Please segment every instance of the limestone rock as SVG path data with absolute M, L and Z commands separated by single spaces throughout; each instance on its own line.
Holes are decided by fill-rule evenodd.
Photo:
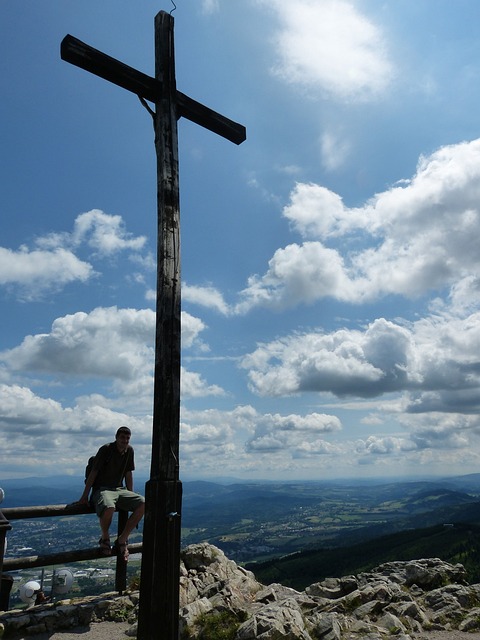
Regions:
M 247 621 L 240 626 L 236 635 L 237 640 L 313 640 L 305 628 L 305 623 L 298 604 L 294 599 L 288 599 L 283 601 L 281 606 L 275 603 L 264 606 L 261 610 L 257 612 Z
M 196 620 L 203 614 L 212 611 L 214 608 L 212 603 L 208 599 L 204 597 L 184 606 L 180 613 L 180 635 L 187 627 L 191 629 L 195 626 Z
M 277 583 L 261 585 L 253 574 L 226 557 L 220 549 L 206 543 L 191 545 L 182 551 L 180 571 L 180 631 L 198 638 L 209 618 L 221 618 L 225 613 L 236 640 L 385 640 L 392 635 L 399 640 L 409 640 L 409 633 L 419 634 L 432 629 L 470 631 L 480 629 L 480 585 L 465 584 L 465 571 L 461 565 L 452 565 L 436 558 L 385 563 L 371 571 L 354 576 L 327 579 L 311 585 L 301 592 Z M 41 632 L 46 633 L 105 620 L 127 619 L 132 623 L 127 635 L 135 638 L 137 631 L 135 621 L 138 613 L 139 593 L 133 592 L 119 596 L 113 593 L 73 600 L 66 600 L 0 613 L 0 639 L 13 640 Z

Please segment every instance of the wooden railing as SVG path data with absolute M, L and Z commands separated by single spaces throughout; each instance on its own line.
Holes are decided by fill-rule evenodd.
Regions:
M 0 512 L 0 575 L 2 579 L 2 585 L 0 595 L 0 610 L 7 610 L 8 606 L 11 583 L 3 572 L 30 568 L 50 566 L 106 557 L 99 547 L 59 552 L 54 554 L 21 557 L 5 558 L 5 543 L 7 531 L 12 529 L 11 521 L 15 520 L 89 514 L 95 511 L 89 506 L 76 503 L 70 505 L 48 505 L 44 506 L 4 508 Z M 120 594 L 126 589 L 127 573 L 127 564 L 122 557 L 117 556 L 115 574 L 115 588 Z M 124 511 L 118 511 L 118 531 L 122 531 L 128 518 L 128 513 Z M 128 544 L 129 553 L 142 553 L 142 543 Z

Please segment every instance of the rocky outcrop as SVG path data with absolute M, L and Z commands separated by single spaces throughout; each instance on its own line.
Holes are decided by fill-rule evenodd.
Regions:
M 12 639 L 30 637 L 40 634 L 77 627 L 84 627 L 96 622 L 107 621 L 115 622 L 129 620 L 133 624 L 136 619 L 136 609 L 138 605 L 138 592 L 120 596 L 116 593 L 107 593 L 100 596 L 93 596 L 82 598 L 60 600 L 53 603 L 30 607 L 22 610 L 16 610 L 0 613 L 0 638 Z
M 467 585 L 463 567 L 434 559 L 386 563 L 369 572 L 353 576 L 327 579 L 311 585 L 303 593 L 276 583 L 266 586 L 259 583 L 253 574 L 227 558 L 221 550 L 208 544 L 189 545 L 182 553 L 180 601 L 180 630 L 183 638 L 208 638 L 207 625 L 229 626 L 236 640 L 352 640 L 356 638 L 379 640 L 394 635 L 401 640 L 407 640 L 424 631 L 457 629 L 466 632 L 480 629 L 480 585 Z M 0 615 L 5 638 L 22 637 L 56 629 L 78 626 L 101 620 L 128 620 L 133 623 L 126 635 L 134 637 L 136 633 L 135 617 L 138 605 L 138 591 L 120 597 L 107 593 L 103 597 L 64 601 Z

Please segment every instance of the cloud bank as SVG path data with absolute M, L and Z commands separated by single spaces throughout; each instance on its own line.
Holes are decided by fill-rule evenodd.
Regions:
M 290 195 L 290 200 L 283 213 L 297 233 L 306 240 L 302 243 L 294 243 L 277 250 L 270 260 L 266 274 L 250 276 L 246 289 L 240 293 L 243 299 L 236 307 L 237 313 L 245 313 L 258 306 L 283 309 L 304 303 L 309 304 L 328 297 L 355 304 L 370 302 L 387 295 L 399 295 L 411 298 L 455 286 L 464 278 L 480 278 L 478 265 L 480 220 L 480 139 L 444 147 L 427 157 L 421 157 L 414 177 L 376 195 L 361 207 L 347 207 L 339 195 L 319 185 L 311 183 L 298 183 Z

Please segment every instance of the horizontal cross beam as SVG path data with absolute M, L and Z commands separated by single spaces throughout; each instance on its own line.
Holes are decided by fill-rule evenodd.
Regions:
M 160 94 L 159 81 L 99 51 L 68 34 L 61 42 L 61 55 L 62 59 L 88 71 L 138 95 L 152 102 L 156 102 L 157 98 Z M 246 130 L 244 126 L 237 123 L 216 112 L 182 93 L 177 90 L 176 95 L 177 117 L 184 117 L 238 145 L 246 140 Z

